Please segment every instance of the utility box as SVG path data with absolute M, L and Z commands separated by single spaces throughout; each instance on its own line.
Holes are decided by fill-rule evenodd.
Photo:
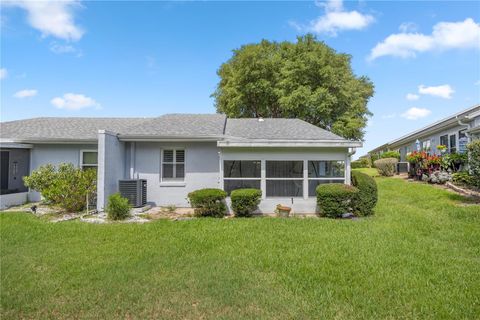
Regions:
M 141 207 L 146 205 L 147 199 L 147 180 L 141 179 L 137 179 L 133 180 L 119 180 L 119 189 L 121 196 L 128 199 L 131 206 L 134 207 Z

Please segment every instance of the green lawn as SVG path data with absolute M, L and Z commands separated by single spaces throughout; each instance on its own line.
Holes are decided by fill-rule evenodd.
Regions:
M 23 213 L 0 213 L 1 255 L 1 319 L 36 318 L 115 318 L 241 319 L 245 318 L 304 319 L 478 319 L 480 314 L 480 207 L 465 202 L 461 197 L 434 187 L 392 178 L 378 178 L 379 200 L 375 217 L 353 221 L 321 219 L 278 219 L 270 218 L 174 221 L 158 221 L 142 225 L 94 225 L 77 222 L 50 223 Z

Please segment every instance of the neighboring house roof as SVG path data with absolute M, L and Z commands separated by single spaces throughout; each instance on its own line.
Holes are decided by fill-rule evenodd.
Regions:
M 97 141 L 98 130 L 106 130 L 118 134 L 119 139 L 127 141 L 156 140 L 177 140 L 181 139 L 194 140 L 202 139 L 219 141 L 218 146 L 247 146 L 263 145 L 268 146 L 275 145 L 288 146 L 287 142 L 291 142 L 296 146 L 311 146 L 315 143 L 319 146 L 323 145 L 330 146 L 360 146 L 361 142 L 347 140 L 330 132 L 298 119 L 227 119 L 225 115 L 219 114 L 169 114 L 158 117 L 152 118 L 35 118 L 1 123 L 0 134 L 1 141 L 7 142 L 46 143 L 55 141 L 78 142 Z
M 427 136 L 448 128 L 453 127 L 459 124 L 459 121 L 463 123 L 471 122 L 474 118 L 479 116 L 480 109 L 480 105 L 478 104 L 472 107 L 454 114 L 446 118 L 442 119 L 424 127 L 414 131 L 407 134 L 380 146 L 368 152 L 373 153 L 375 152 L 398 147 L 413 140 Z

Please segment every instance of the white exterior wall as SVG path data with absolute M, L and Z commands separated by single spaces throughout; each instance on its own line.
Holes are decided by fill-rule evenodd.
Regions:
M 71 163 L 76 166 L 80 166 L 80 156 L 81 150 L 97 150 L 97 144 L 35 144 L 30 152 L 30 172 L 45 164 L 49 164 L 58 165 L 62 163 Z M 32 190 L 29 194 L 29 201 L 40 201 L 41 197 L 39 193 Z
M 21 193 L 17 193 L 0 195 L 0 210 L 3 210 L 9 207 L 21 205 L 27 202 L 28 196 L 28 192 L 19 192 Z
M 166 142 L 131 142 L 127 151 L 127 162 L 130 167 L 126 169 L 133 174 L 128 178 L 137 179 L 147 179 L 147 202 L 160 206 L 173 205 L 180 207 L 188 207 L 187 194 L 192 191 L 203 188 L 220 188 L 219 165 L 219 150 L 216 146 L 216 142 L 180 142 L 176 143 Z M 185 178 L 183 182 L 167 182 L 161 180 L 161 149 L 185 149 Z M 133 150 L 133 158 L 130 152 Z
M 107 203 L 109 195 L 119 191 L 119 180 L 124 179 L 125 177 L 125 159 L 126 155 L 124 142 L 120 142 L 115 134 L 107 131 L 101 130 L 98 135 L 98 161 L 97 184 L 97 210 L 102 211 Z
M 221 152 L 221 188 L 223 188 L 223 160 L 260 160 L 262 163 L 262 181 L 261 185 L 262 191 L 262 200 L 259 206 L 258 212 L 265 213 L 273 213 L 277 204 L 281 204 L 291 207 L 295 213 L 316 213 L 316 197 L 308 197 L 308 181 L 304 179 L 303 190 L 303 197 L 266 197 L 265 170 L 265 163 L 267 160 L 304 161 L 304 178 L 308 176 L 308 161 L 312 160 L 339 161 L 345 161 L 345 183 L 350 184 L 350 174 L 349 169 L 350 165 L 350 161 L 347 148 L 224 148 Z

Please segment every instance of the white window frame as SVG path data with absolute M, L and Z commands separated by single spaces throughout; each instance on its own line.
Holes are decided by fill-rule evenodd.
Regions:
M 305 179 L 305 161 L 303 160 L 287 160 L 275 159 L 273 160 L 269 159 L 265 159 L 265 194 L 266 198 L 270 199 L 279 198 L 302 198 L 304 197 Z M 277 177 L 267 177 L 266 174 L 267 169 L 266 171 L 267 162 L 302 162 L 302 170 L 303 174 L 302 177 L 291 178 Z M 281 181 L 285 181 L 289 180 L 294 181 L 302 181 L 302 194 L 297 196 L 267 196 L 267 181 L 275 181 L 273 180 Z
M 261 167 L 262 168 L 262 162 L 259 158 L 258 160 L 222 160 L 222 180 L 222 190 L 225 190 L 225 181 L 236 180 L 243 180 L 260 181 L 260 187 L 262 183 L 262 170 L 261 168 L 260 170 L 260 177 L 244 177 L 246 178 L 240 177 L 225 177 L 225 171 L 224 169 L 225 163 L 223 162 L 228 161 L 243 161 L 260 162 Z
M 88 168 L 98 168 L 98 150 L 90 149 L 83 149 L 81 150 L 80 151 L 80 159 L 79 166 L 81 169 Z M 92 153 L 97 153 L 97 164 L 83 164 L 83 154 L 87 152 Z
M 160 182 L 173 183 L 177 182 L 182 183 L 185 181 L 186 173 L 186 165 L 187 153 L 185 148 L 163 148 L 165 149 L 161 149 L 160 164 Z M 166 164 L 172 164 L 173 166 L 173 178 L 164 178 L 163 175 L 163 165 Z M 183 164 L 184 166 L 184 176 L 181 178 L 177 178 L 176 175 L 176 165 L 178 164 Z M 173 162 L 165 162 L 164 159 L 164 151 L 168 150 L 173 150 Z M 182 162 L 177 162 L 176 156 L 176 152 L 180 150 L 184 152 L 184 161 Z
M 309 189 L 309 181 L 314 180 L 339 180 L 337 181 L 343 180 L 344 185 L 346 181 L 347 166 L 347 162 L 344 160 L 306 160 L 305 165 L 306 163 L 306 173 L 305 175 L 307 179 L 306 187 L 307 185 L 307 190 L 306 190 L 308 198 L 313 198 L 317 196 L 310 196 Z M 335 161 L 336 162 L 343 162 L 344 166 L 344 173 L 343 177 L 309 177 L 308 174 L 308 163 L 312 161 L 331 162 Z

